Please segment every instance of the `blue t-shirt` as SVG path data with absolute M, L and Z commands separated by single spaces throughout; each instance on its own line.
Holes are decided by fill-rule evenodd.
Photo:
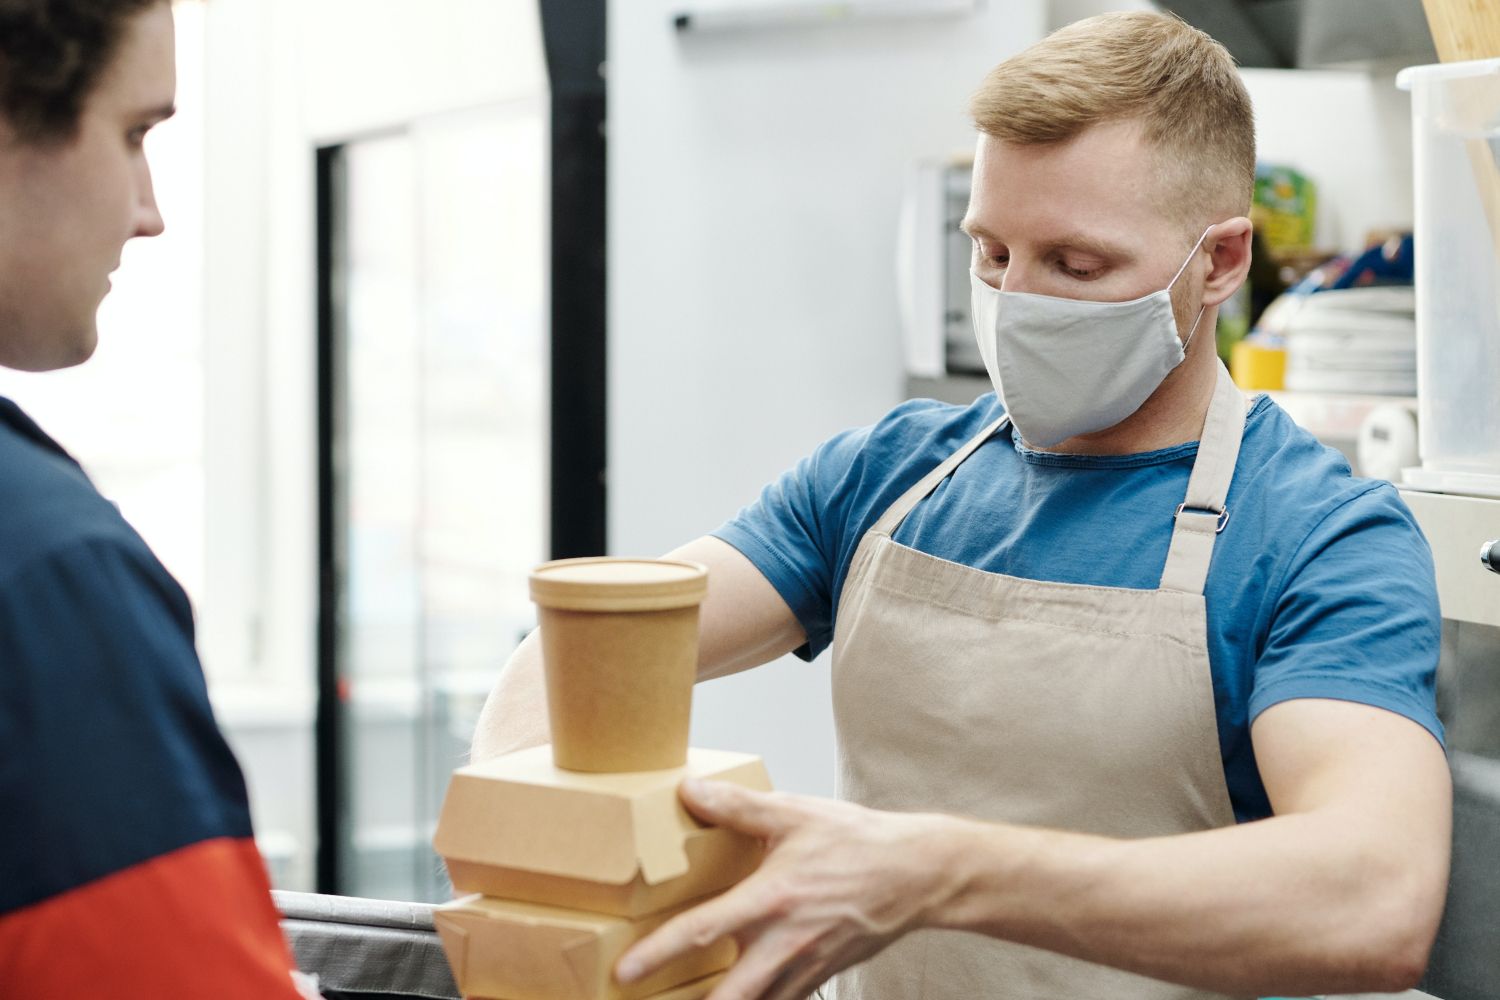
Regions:
M 1339 699 L 1377 706 L 1410 718 L 1442 739 L 1433 701 L 1440 623 L 1431 550 L 1391 484 L 1353 477 L 1342 455 L 1320 444 L 1267 397 L 1250 409 L 1228 502 L 1229 519 L 1216 544 L 1206 587 L 1209 650 L 1223 763 L 1235 814 L 1242 822 L 1271 814 L 1250 741 L 1250 725 L 1260 712 L 1279 702 L 1301 698 Z M 908 515 L 893 537 L 904 546 L 981 570 L 1034 580 L 1136 589 L 1157 589 L 1169 546 L 1175 509 L 1184 498 L 1198 443 L 1131 455 L 1085 456 L 1035 452 L 1011 430 L 985 443 Z M 874 426 L 843 433 L 826 442 L 714 533 L 746 555 L 769 580 L 799 619 L 809 641 L 797 654 L 809 660 L 831 643 L 840 593 L 857 545 L 876 520 L 911 486 L 1004 412 L 993 393 L 964 408 L 922 399 L 901 404 Z

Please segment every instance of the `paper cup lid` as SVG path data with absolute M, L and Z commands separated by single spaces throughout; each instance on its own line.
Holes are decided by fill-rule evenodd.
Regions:
M 594 557 L 553 561 L 537 567 L 529 577 L 531 599 L 540 606 L 565 610 L 594 611 L 646 611 L 690 607 L 700 603 L 707 592 L 707 568 L 699 564 L 685 561 Z

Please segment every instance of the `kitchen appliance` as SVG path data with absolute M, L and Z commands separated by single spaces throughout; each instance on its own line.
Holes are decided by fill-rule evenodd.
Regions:
M 1398 85 L 1412 92 L 1414 154 L 1419 425 L 1421 465 L 1405 473 L 1405 482 L 1418 488 L 1500 497 L 1500 394 L 1494 390 L 1500 375 L 1500 58 L 1407 68 L 1398 77 Z

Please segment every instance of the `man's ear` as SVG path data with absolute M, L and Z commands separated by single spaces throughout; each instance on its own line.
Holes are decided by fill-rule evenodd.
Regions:
M 1203 302 L 1206 307 L 1214 307 L 1228 299 L 1246 280 L 1251 262 L 1252 223 L 1246 217 L 1235 217 L 1212 227 L 1204 239 L 1204 246 L 1210 253 L 1211 265 L 1205 280 Z

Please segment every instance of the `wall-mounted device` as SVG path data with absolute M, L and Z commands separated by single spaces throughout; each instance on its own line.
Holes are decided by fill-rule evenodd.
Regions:
M 717 3 L 699 3 L 675 13 L 671 20 L 678 31 L 722 31 L 809 26 L 855 20 L 881 20 L 969 14 L 975 11 L 978 0 L 782 0 L 778 2 L 742 2 L 738 0 L 721 0 Z
M 905 362 L 908 375 L 936 379 L 952 374 L 984 374 L 985 370 L 973 332 L 970 317 L 970 269 L 972 248 L 970 240 L 958 228 L 967 209 L 972 177 L 972 159 L 968 155 L 919 162 L 912 172 L 903 201 L 898 230 L 897 290 L 901 315 Z

